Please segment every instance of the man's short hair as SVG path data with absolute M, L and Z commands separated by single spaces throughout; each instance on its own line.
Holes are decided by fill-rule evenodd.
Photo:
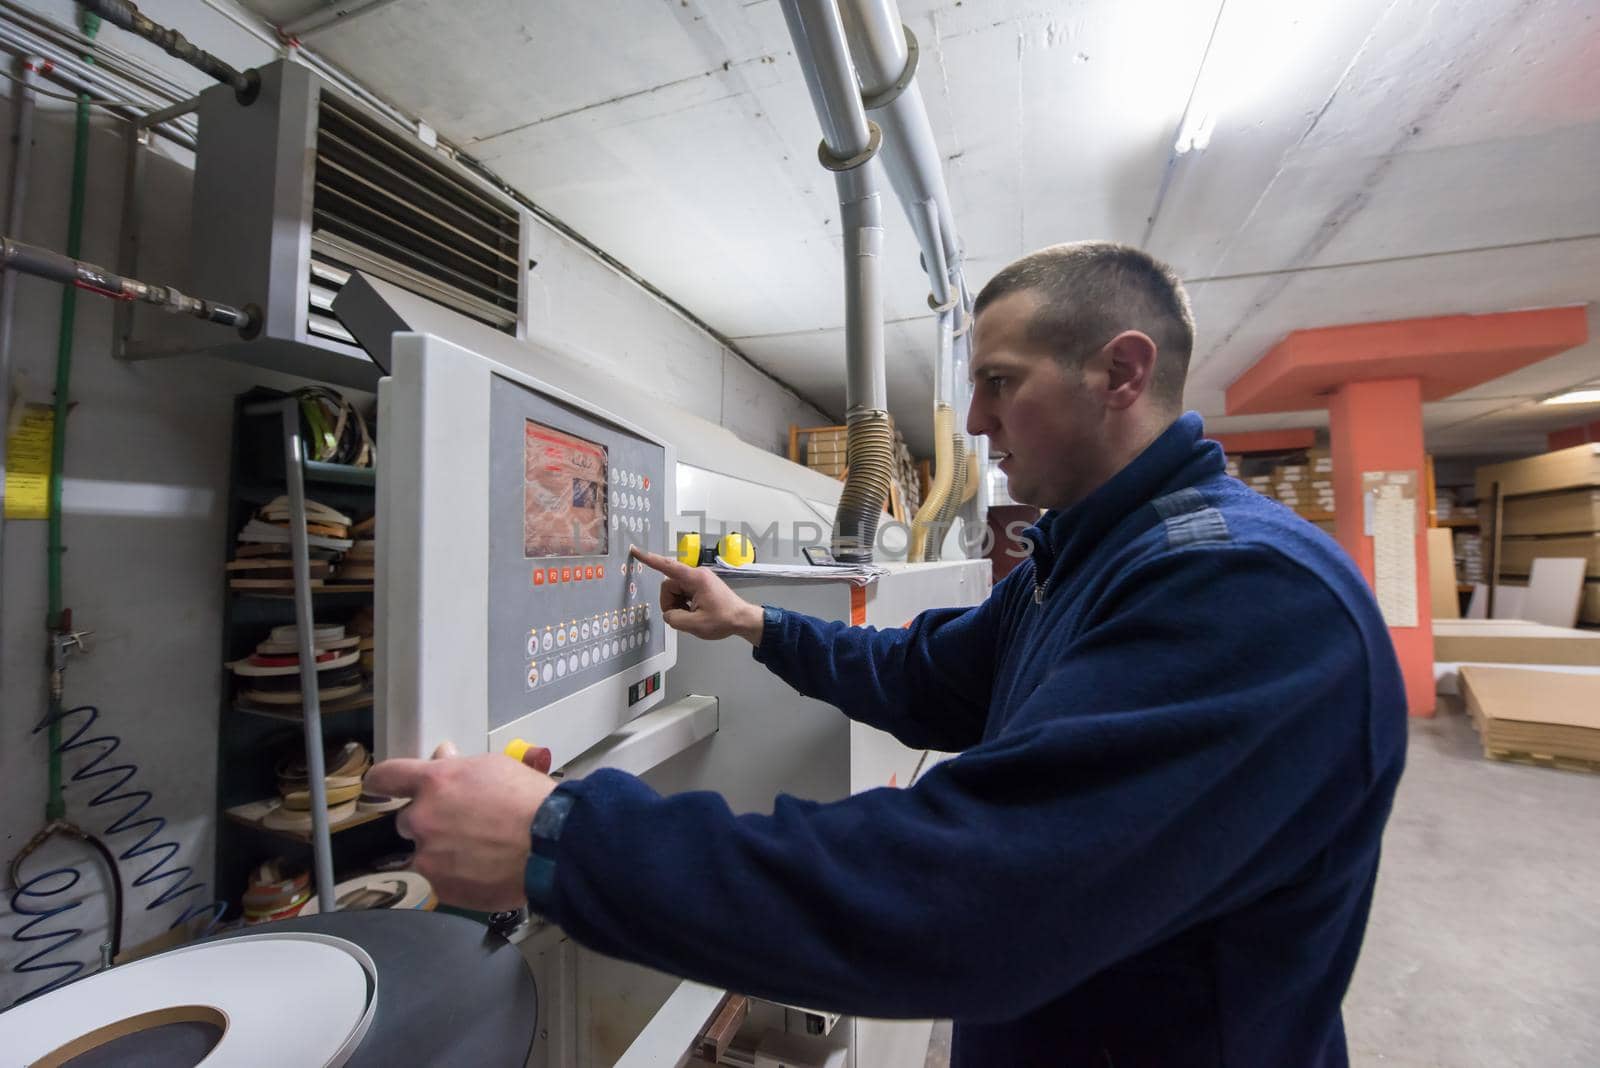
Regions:
M 1028 327 L 1029 340 L 1049 348 L 1059 359 L 1077 362 L 1124 330 L 1138 330 L 1150 336 L 1158 350 L 1149 393 L 1163 408 L 1180 406 L 1194 337 L 1194 322 L 1189 300 L 1178 275 L 1172 268 L 1140 249 L 1114 242 L 1088 241 L 1048 246 L 1002 268 L 981 290 L 974 305 L 975 316 L 991 303 L 1014 292 L 1034 291 L 1042 302 Z

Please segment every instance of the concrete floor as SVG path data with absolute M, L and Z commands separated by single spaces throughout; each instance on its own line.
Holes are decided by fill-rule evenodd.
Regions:
M 1352 1064 L 1361 1068 L 1589 1068 L 1600 1065 L 1600 776 L 1487 761 L 1467 719 L 1452 701 L 1432 720 L 1412 720 L 1408 764 L 1386 834 L 1384 856 L 1364 949 L 1344 1007 Z M 948 1023 L 935 1028 L 927 1068 L 948 1066 Z

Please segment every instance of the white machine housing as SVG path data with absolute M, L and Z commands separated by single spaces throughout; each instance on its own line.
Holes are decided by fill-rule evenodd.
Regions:
M 629 544 L 664 552 L 670 518 L 676 514 L 676 454 L 668 442 L 526 373 L 432 335 L 395 334 L 390 373 L 379 386 L 379 423 L 384 435 L 377 494 L 378 517 L 375 741 L 380 757 L 426 756 L 447 739 L 465 754 L 499 750 L 517 737 L 549 749 L 558 768 L 661 701 L 666 673 L 677 660 L 677 635 L 659 619 L 659 575 L 627 564 Z M 629 449 L 630 502 L 616 505 L 618 465 L 598 474 L 604 549 L 525 557 L 517 537 L 534 510 L 524 501 L 525 427 L 537 426 L 594 446 L 601 457 Z

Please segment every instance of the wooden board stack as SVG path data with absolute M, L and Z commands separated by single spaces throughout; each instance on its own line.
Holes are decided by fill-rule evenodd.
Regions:
M 1533 560 L 1540 558 L 1578 558 L 1587 561 L 1578 619 L 1584 624 L 1600 625 L 1600 443 L 1589 443 L 1521 460 L 1478 468 L 1476 478 L 1480 503 L 1491 500 L 1493 486 L 1498 483 L 1502 498 L 1502 530 L 1500 540 L 1499 581 L 1506 586 L 1526 585 Z
M 1487 757 L 1600 772 L 1600 675 L 1485 665 L 1464 665 L 1460 672 L 1462 693 Z

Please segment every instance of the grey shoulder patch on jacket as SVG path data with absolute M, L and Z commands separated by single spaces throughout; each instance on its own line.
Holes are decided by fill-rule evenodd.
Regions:
M 1169 549 L 1202 544 L 1227 542 L 1232 538 L 1226 522 L 1221 512 L 1209 504 L 1202 493 L 1190 486 L 1152 500 L 1151 504 L 1163 521 Z

